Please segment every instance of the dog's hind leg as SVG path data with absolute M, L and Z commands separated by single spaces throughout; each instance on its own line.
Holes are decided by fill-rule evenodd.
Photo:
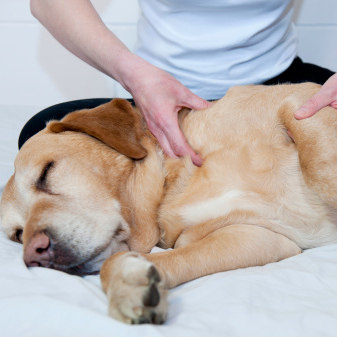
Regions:
M 166 299 L 166 289 L 171 288 L 202 276 L 224 271 L 253 266 L 259 266 L 278 261 L 298 254 L 302 251 L 296 244 L 284 236 L 258 226 L 250 225 L 233 225 L 216 230 L 201 240 L 186 246 L 164 252 L 142 255 L 132 252 L 116 254 L 106 261 L 103 266 L 101 272 L 102 285 L 109 298 L 109 311 L 111 316 L 120 320 L 131 323 L 148 322 L 162 322 L 165 317 L 167 304 Z
M 320 86 L 310 83 L 302 84 L 303 90 L 299 90 L 287 98 L 282 105 L 278 112 L 279 118 L 284 127 L 289 131 L 297 147 L 301 167 L 306 184 L 319 195 L 320 198 L 337 209 L 337 113 L 335 109 L 328 107 L 322 109 L 312 117 L 302 120 L 295 120 L 294 113 L 301 105 L 306 100 L 316 93 Z

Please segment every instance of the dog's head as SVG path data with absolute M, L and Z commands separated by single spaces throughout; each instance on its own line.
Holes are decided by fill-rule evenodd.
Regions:
M 142 120 L 127 101 L 117 99 L 91 110 L 77 111 L 66 116 L 63 120 L 50 122 L 45 129 L 27 141 L 20 151 L 15 161 L 15 172 L 5 187 L 1 202 L 1 223 L 8 237 L 24 244 L 24 262 L 29 266 L 40 266 L 52 268 L 79 275 L 97 273 L 105 259 L 116 252 L 129 249 L 127 243 L 130 233 L 130 228 L 127 213 L 120 201 L 123 197 L 125 180 L 132 170 L 135 161 L 145 157 L 148 151 L 139 143 L 143 131 Z

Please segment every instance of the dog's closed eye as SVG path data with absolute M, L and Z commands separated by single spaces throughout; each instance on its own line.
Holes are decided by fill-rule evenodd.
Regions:
M 50 171 L 54 166 L 54 161 L 49 161 L 44 167 L 40 175 L 40 176 L 35 185 L 37 189 L 37 190 L 42 191 L 49 194 L 52 194 L 48 187 L 47 180 L 47 176 Z
M 23 243 L 22 239 L 23 231 L 22 229 L 16 229 L 15 233 L 13 234 L 11 238 L 13 242 L 14 241 L 19 243 Z

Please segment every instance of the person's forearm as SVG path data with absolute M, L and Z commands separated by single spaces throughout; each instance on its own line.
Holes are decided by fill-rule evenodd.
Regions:
M 195 95 L 177 80 L 163 70 L 152 65 L 138 56 L 130 52 L 127 48 L 104 24 L 89 0 L 31 0 L 31 10 L 33 14 L 50 32 L 61 44 L 74 54 L 92 66 L 118 81 L 133 97 L 150 130 L 158 140 L 166 154 L 173 157 L 190 155 L 194 164 L 201 166 L 202 158 L 196 153 L 188 143 L 179 127 L 178 118 L 178 111 L 183 107 L 199 110 L 209 107 L 210 103 Z
M 135 56 L 129 50 L 104 24 L 89 0 L 31 0 L 31 9 L 32 13 L 49 31 L 63 46 L 87 63 L 121 83 L 125 88 L 124 78 L 127 66 L 127 62 L 135 63 Z

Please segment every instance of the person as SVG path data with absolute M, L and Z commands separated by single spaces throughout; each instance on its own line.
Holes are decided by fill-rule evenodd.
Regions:
M 142 15 L 138 25 L 138 41 L 135 53 L 131 52 L 105 25 L 89 0 L 30 0 L 32 13 L 62 45 L 84 61 L 119 82 L 132 96 L 147 124 L 149 129 L 157 139 L 164 152 L 171 157 L 190 155 L 194 164 L 200 166 L 203 160 L 189 145 L 178 125 L 178 111 L 183 107 L 199 110 L 212 106 L 210 101 L 221 98 L 231 86 L 246 84 L 273 84 L 287 82 L 295 83 L 309 81 L 323 84 L 321 90 L 301 107 L 294 115 L 298 119 L 310 117 L 323 107 L 329 105 L 337 108 L 337 75 L 330 70 L 302 62 L 296 55 L 297 48 L 295 28 L 292 22 L 293 0 L 238 0 L 234 1 L 222 0 L 199 1 L 195 0 L 139 0 Z M 57 118 L 80 107 L 91 108 L 108 100 L 93 99 L 57 106 L 33 117 L 26 125 L 20 135 L 19 148 L 32 135 L 44 127 L 44 122 L 52 117 Z

